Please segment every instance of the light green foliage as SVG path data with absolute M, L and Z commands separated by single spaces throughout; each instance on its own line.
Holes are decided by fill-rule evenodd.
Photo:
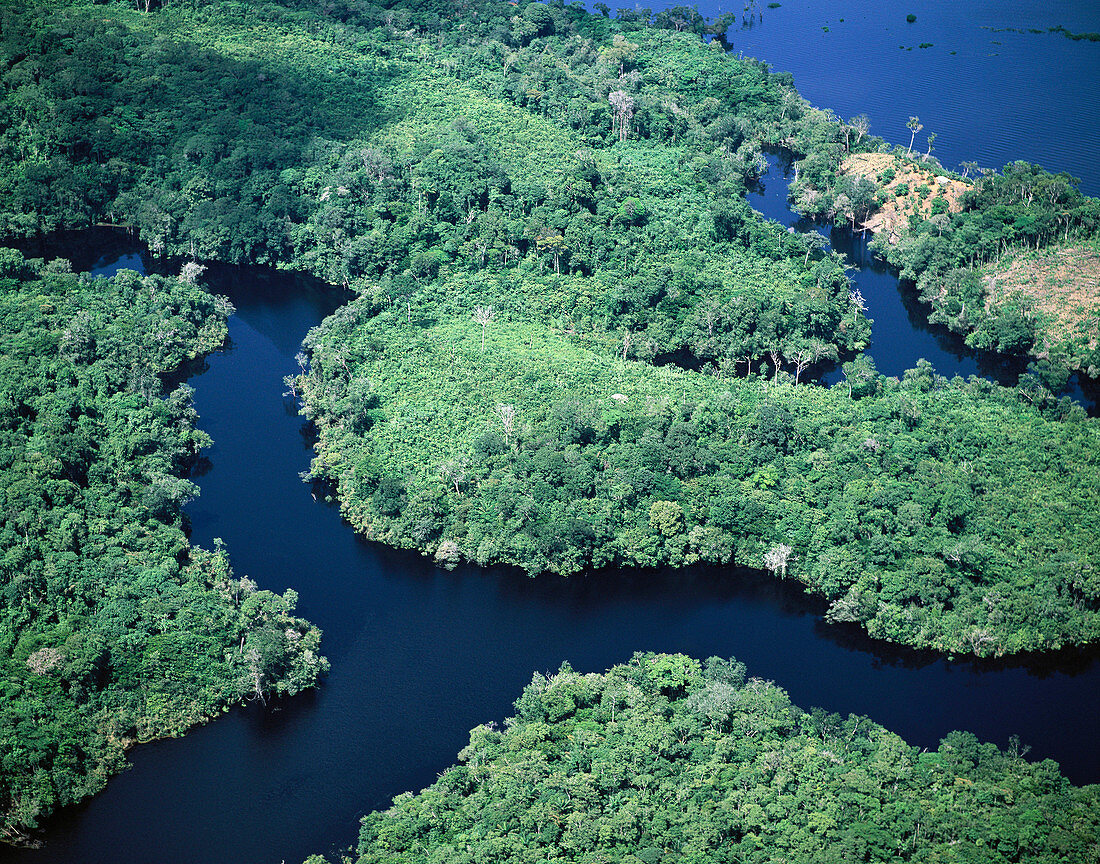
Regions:
M 630 330 L 629 356 L 675 355 L 688 363 L 754 362 L 768 352 L 790 364 L 857 351 L 869 342 L 869 321 L 850 309 L 843 268 L 779 227 L 753 214 L 743 200 L 744 180 L 758 172 L 763 142 L 840 135 L 797 97 L 787 76 L 770 75 L 763 64 L 726 55 L 698 39 L 709 25 L 685 9 L 659 18 L 656 29 L 637 29 L 627 15 L 618 34 L 578 9 L 531 3 L 516 17 L 500 3 L 480 3 L 446 24 L 420 4 L 388 13 L 370 6 L 332 18 L 271 4 L 244 10 L 225 4 L 169 4 L 148 15 L 117 5 L 105 21 L 102 6 L 56 0 L 47 11 L 29 9 L 5 30 L 8 134 L 0 140 L 12 168 L 0 181 L 0 233 L 27 233 L 102 219 L 134 225 L 154 250 L 235 262 L 278 263 L 406 305 L 439 293 L 447 276 L 467 275 L 499 292 L 482 300 L 500 309 L 511 295 L 510 283 L 553 271 L 596 302 L 555 309 L 562 323 L 606 342 L 609 351 Z M 21 50 L 33 30 L 49 45 L 44 57 Z M 64 97 L 74 79 L 83 85 L 79 107 Z
M 58 261 L 36 276 L 34 265 L 7 254 L 0 289 L 0 662 L 0 815 L 6 842 L 21 841 L 50 810 L 96 792 L 124 763 L 124 751 L 131 743 L 180 733 L 243 698 L 295 692 L 311 684 L 327 665 L 317 652 L 320 632 L 291 614 L 296 598 L 291 590 L 280 597 L 232 575 L 225 552 L 190 548 L 182 529 L 180 507 L 199 491 L 183 475 L 210 438 L 196 428 L 190 389 L 183 385 L 162 398 L 159 374 L 224 342 L 229 303 L 179 279 L 124 272 L 109 280 L 77 277 Z
M 603 674 L 579 674 L 566 665 L 549 678 L 536 674 L 502 730 L 491 723 L 473 730 L 458 762 L 427 789 L 398 796 L 389 810 L 366 816 L 361 830 L 357 862 L 506 861 L 717 862 L 974 861 L 1091 861 L 1100 842 L 1100 806 L 1095 787 L 1073 788 L 1050 760 L 1033 764 L 964 733 L 951 733 L 934 752 L 920 751 L 867 718 L 800 710 L 777 685 L 756 678 L 744 679 L 744 665 L 711 657 L 705 664 L 684 656 L 641 654 Z

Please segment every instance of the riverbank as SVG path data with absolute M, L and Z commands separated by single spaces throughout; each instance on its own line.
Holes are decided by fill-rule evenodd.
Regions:
M 536 674 L 516 702 L 516 715 L 501 729 L 494 722 L 475 728 L 455 764 L 422 792 L 398 796 L 390 809 L 365 817 L 357 851 L 359 864 L 383 864 L 394 858 L 425 862 L 442 855 L 470 863 L 490 858 L 566 860 L 579 853 L 620 861 L 658 861 L 675 856 L 763 861 L 869 857 L 900 862 L 954 857 L 960 844 L 993 852 L 993 860 L 1086 860 L 1100 839 L 1100 787 L 1072 788 L 1051 763 L 1031 764 L 1023 759 L 1019 740 L 1004 753 L 961 732 L 950 735 L 935 752 L 920 751 L 866 718 L 799 709 L 779 686 L 747 675 L 744 664 L 711 656 L 705 663 L 682 655 L 637 654 L 630 662 L 599 673 L 580 674 L 565 664 L 555 675 Z M 318 855 L 306 864 L 325 864 Z
M 197 426 L 189 387 L 163 392 L 159 376 L 224 344 L 231 305 L 199 288 L 194 266 L 177 278 L 123 272 L 108 280 L 91 280 L 70 270 L 67 261 L 33 262 L 6 248 L 0 255 L 3 370 L 0 376 L 0 488 L 4 602 L 0 608 L 0 642 L 5 648 L 0 674 L 5 698 L 0 703 L 0 732 L 11 745 L 0 770 L 0 832 L 5 843 L 37 844 L 37 830 L 55 808 L 73 804 L 101 790 L 126 764 L 126 753 L 134 744 L 179 735 L 242 701 L 307 689 L 327 669 L 316 628 L 293 614 L 296 596 L 292 590 L 279 596 L 235 575 L 219 541 L 208 551 L 188 544 L 182 507 L 199 490 L 186 478 L 211 440 Z

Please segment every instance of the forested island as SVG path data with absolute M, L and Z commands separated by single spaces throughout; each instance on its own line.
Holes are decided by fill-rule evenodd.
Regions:
M 1096 267 L 1100 203 L 1079 193 L 1073 179 L 1022 162 L 972 177 L 869 134 L 866 118 L 842 119 L 807 104 L 788 76 L 724 50 L 728 19 L 710 23 L 688 8 L 587 13 L 578 3 L 400 2 L 135 3 L 48 0 L 2 8 L 0 235 L 27 243 L 57 230 L 107 223 L 131 229 L 173 275 L 90 280 L 65 266 L 6 252 L 2 261 L 3 539 L 4 739 L 19 742 L 0 761 L 5 840 L 24 841 L 44 813 L 99 789 L 131 742 L 177 733 L 235 702 L 308 687 L 325 668 L 316 628 L 293 616 L 295 592 L 278 595 L 231 573 L 227 551 L 190 547 L 180 507 L 197 491 L 185 475 L 204 444 L 185 387 L 162 394 L 159 375 L 222 344 L 229 305 L 202 290 L 202 260 L 305 271 L 355 295 L 309 336 L 287 389 L 318 434 L 310 479 L 325 484 L 349 522 L 369 539 L 422 552 L 448 568 L 462 561 L 515 565 L 537 575 L 703 562 L 763 568 L 828 600 L 828 621 L 855 622 L 876 638 L 951 654 L 994 656 L 1093 643 L 1100 632 L 1100 428 L 1057 390 L 1070 370 L 1097 370 L 1095 281 L 1066 288 L 1063 270 Z M 750 209 L 744 191 L 765 167 L 763 148 L 783 148 L 799 158 L 793 201 L 802 213 L 854 229 L 877 224 L 877 249 L 931 301 L 936 316 L 980 347 L 1037 358 L 1017 387 L 939 376 L 928 364 L 887 379 L 864 354 L 873 327 L 839 257 L 815 234 L 792 233 Z M 1070 791 L 1056 773 L 960 740 L 931 760 L 890 745 L 913 779 L 948 770 L 953 790 L 981 782 L 1033 795 L 1064 819 L 1084 808 L 1063 847 L 1057 831 L 1004 841 L 1006 858 L 1095 845 L 1095 796 Z M 734 705 L 778 689 L 705 674 L 689 659 L 647 658 L 688 671 L 672 689 L 640 684 L 636 710 L 667 719 L 692 715 L 681 736 L 709 752 L 736 745 Z M 823 777 L 842 777 L 889 733 L 851 721 L 850 754 L 821 732 Z M 769 763 L 817 732 L 789 705 L 780 708 Z M 911 858 L 959 838 L 919 817 L 894 815 L 912 830 Z M 820 817 L 870 855 L 887 855 L 882 837 L 852 836 L 868 809 Z M 362 854 L 391 828 L 372 816 Z M 720 687 L 727 714 L 699 709 Z M 736 839 L 763 837 L 758 813 Z M 817 386 L 832 365 L 843 369 L 841 384 Z

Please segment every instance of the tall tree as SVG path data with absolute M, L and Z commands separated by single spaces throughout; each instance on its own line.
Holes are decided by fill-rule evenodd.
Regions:
M 912 147 L 916 134 L 923 129 L 923 124 L 921 124 L 917 116 L 911 116 L 906 125 L 911 132 L 911 141 L 906 155 L 911 155 Z

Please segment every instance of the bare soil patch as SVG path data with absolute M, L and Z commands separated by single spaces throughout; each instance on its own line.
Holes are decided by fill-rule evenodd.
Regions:
M 841 165 L 841 172 L 846 175 L 866 177 L 888 193 L 887 201 L 863 223 L 863 227 L 874 232 L 888 232 L 892 243 L 900 230 L 907 226 L 911 213 L 926 219 L 932 216 L 934 200 L 941 197 L 946 200 L 948 213 L 961 212 L 960 198 L 970 187 L 969 183 L 942 175 L 892 154 L 882 153 L 862 153 L 848 156 Z M 894 178 L 884 182 L 878 177 L 889 168 L 894 171 Z M 923 185 L 929 190 L 922 199 L 919 191 Z
M 1100 249 L 1083 246 L 1064 246 L 1005 258 L 985 269 L 984 282 L 987 309 L 994 314 L 999 306 L 1022 299 L 1035 312 L 1039 338 L 1036 345 L 1037 353 L 1058 347 L 1076 356 L 1082 348 L 1092 351 L 1100 344 Z

